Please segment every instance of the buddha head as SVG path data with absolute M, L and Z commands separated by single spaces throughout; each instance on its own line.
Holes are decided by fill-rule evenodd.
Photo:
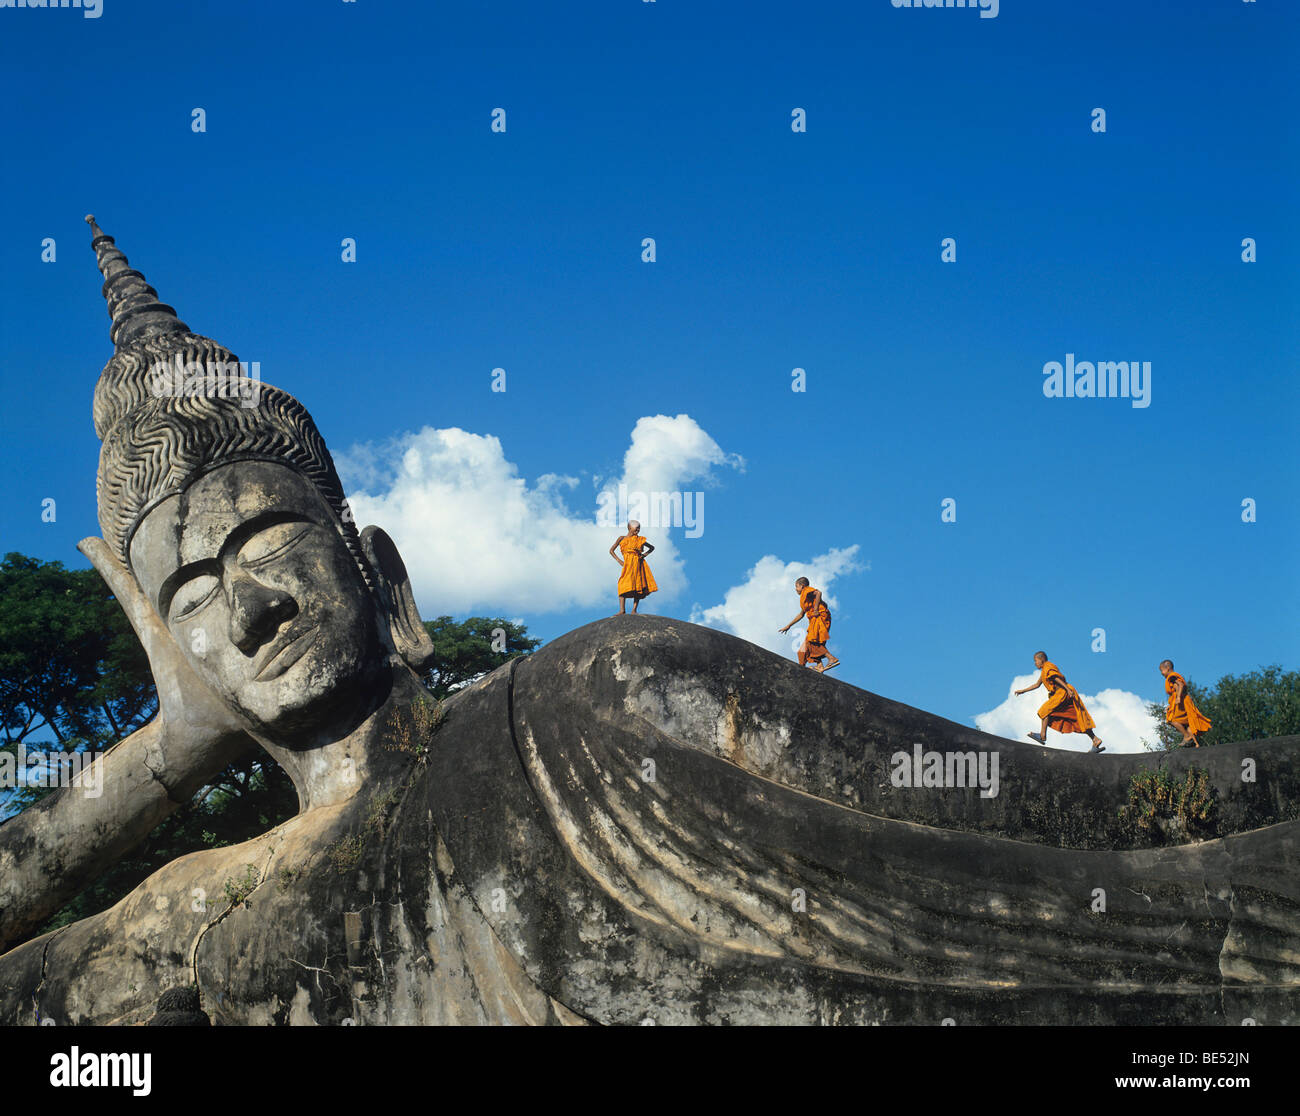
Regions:
M 89 217 L 116 347 L 97 384 L 94 403 L 95 428 L 102 441 L 97 487 L 99 519 L 104 539 L 130 572 L 194 671 L 255 735 L 284 747 L 308 747 L 347 731 L 383 702 L 401 663 L 419 672 L 432 650 L 413 601 L 405 568 L 389 537 L 373 526 L 357 532 L 328 450 L 306 409 L 292 395 L 250 378 L 230 351 L 207 338 L 191 333 Z

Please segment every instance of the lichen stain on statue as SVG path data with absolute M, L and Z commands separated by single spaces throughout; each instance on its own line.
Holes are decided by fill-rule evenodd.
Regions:
M 81 545 L 122 602 L 149 655 L 160 693 L 160 718 L 105 758 L 106 807 L 67 797 L 0 830 L 0 940 L 18 942 L 60 895 L 102 867 L 73 838 L 94 828 L 142 835 L 251 738 L 287 769 L 299 793 L 301 814 L 252 842 L 184 856 L 155 873 L 113 908 L 0 955 L 0 1023 L 144 1022 L 164 990 L 195 986 L 213 1023 L 939 1023 L 1295 1022 L 1300 999 L 1296 861 L 1300 773 L 1291 741 L 1252 742 L 1249 753 L 1269 767 L 1275 800 L 1246 801 L 1234 771 L 1241 745 L 1220 747 L 1208 761 L 1225 809 L 1216 839 L 1169 849 L 1147 849 L 1118 823 L 1117 786 L 1093 760 L 997 739 L 810 673 L 740 640 L 675 620 L 599 621 L 435 704 L 418 677 L 431 652 L 397 548 L 379 529 L 355 530 L 325 443 L 299 401 L 267 383 L 226 396 L 158 393 L 158 369 L 236 360 L 221 345 L 190 332 L 92 223 L 116 349 L 95 390 L 101 538 Z M 914 795 L 890 789 L 888 757 L 916 744 L 999 752 L 1004 789 L 993 801 L 969 790 Z M 1099 885 L 1110 897 L 1104 914 L 1089 905 Z

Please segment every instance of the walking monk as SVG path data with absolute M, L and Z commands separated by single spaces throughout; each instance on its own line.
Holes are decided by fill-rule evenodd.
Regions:
M 1104 751 L 1102 740 L 1095 735 L 1095 724 L 1076 689 L 1068 683 L 1057 666 L 1049 661 L 1045 651 L 1034 654 L 1034 663 L 1041 673 L 1035 685 L 1014 691 L 1017 695 L 1027 693 L 1042 685 L 1048 689 L 1048 700 L 1037 710 L 1042 724 L 1038 733 L 1030 732 L 1026 735 L 1045 746 L 1048 727 L 1062 733 L 1084 732 L 1092 739 L 1092 752 Z
M 800 614 L 779 631 L 785 633 L 806 614 L 809 621 L 805 640 L 798 654 L 798 662 L 822 673 L 839 665 L 840 660 L 829 652 L 827 645 L 832 615 L 823 600 L 820 591 L 810 586 L 808 579 L 800 577 L 794 584 L 800 599 Z
M 1174 670 L 1171 660 L 1163 660 L 1158 668 L 1165 679 L 1165 687 L 1168 698 L 1166 720 L 1180 729 L 1183 737 L 1182 746 L 1200 746 L 1199 734 L 1211 729 L 1211 721 L 1202 714 L 1188 691 L 1183 676 Z
M 620 611 L 614 615 L 625 615 L 627 599 L 633 600 L 633 613 L 638 613 L 640 600 L 657 590 L 657 583 L 644 559 L 656 548 L 639 535 L 640 525 L 637 520 L 628 521 L 628 533 L 619 537 L 611 547 L 609 553 L 622 567 L 622 573 L 618 581 L 617 590 L 620 600 Z

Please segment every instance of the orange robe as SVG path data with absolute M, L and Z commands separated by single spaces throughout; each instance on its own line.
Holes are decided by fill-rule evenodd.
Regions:
M 1168 698 L 1166 716 L 1167 722 L 1187 729 L 1190 733 L 1195 734 L 1209 730 L 1212 722 L 1202 714 L 1189 693 L 1185 689 L 1181 709 L 1176 700 L 1176 693 L 1179 683 L 1185 684 L 1184 677 L 1172 670 L 1165 678 L 1165 687 Z
M 816 589 L 810 586 L 803 590 L 800 596 L 801 608 L 809 621 L 804 646 L 807 659 L 815 661 L 826 658 L 828 653 L 826 645 L 828 640 L 831 621 L 831 614 L 823 599 L 819 605 L 814 606 Z
M 1062 733 L 1083 732 L 1095 728 L 1095 723 L 1088 712 L 1081 698 L 1073 686 L 1067 683 L 1058 667 L 1049 661 L 1045 663 L 1040 674 L 1040 682 L 1048 688 L 1048 700 L 1038 710 L 1038 717 L 1048 719 L 1048 727 Z
M 658 587 L 650 570 L 640 552 L 641 547 L 645 545 L 646 539 L 638 534 L 634 536 L 624 536 L 619 544 L 623 557 L 624 566 L 618 581 L 617 592 L 619 597 L 633 597 L 639 600 L 656 591 Z

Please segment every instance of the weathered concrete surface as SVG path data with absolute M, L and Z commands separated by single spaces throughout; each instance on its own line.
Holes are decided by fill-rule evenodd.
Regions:
M 1295 1023 L 1300 1015 L 1300 823 L 1291 820 L 1295 771 L 1288 742 L 1259 742 L 1190 756 L 1211 771 L 1225 801 L 1220 838 L 1176 847 L 1114 850 L 1094 847 L 1127 797 L 1127 775 L 1152 758 L 1063 754 L 985 736 L 811 673 L 731 637 L 669 619 L 629 616 L 584 627 L 451 699 L 426 753 L 400 751 L 402 705 L 354 797 L 314 808 L 249 844 L 192 855 L 165 867 L 113 909 L 0 956 L 0 1023 L 144 1021 L 162 990 L 196 982 L 213 1023 L 858 1023 L 1223 1023 Z M 961 790 L 902 790 L 889 785 L 888 756 L 918 741 L 933 749 L 999 749 L 1002 782 L 996 800 Z M 1234 756 L 1259 760 L 1258 800 L 1233 785 Z M 1094 910 L 1096 888 L 1105 889 L 1106 911 Z M 1073 808 L 1056 784 L 1077 788 Z M 1261 816 L 1273 823 L 1230 832 Z
M 1076 753 L 996 737 L 806 670 L 771 670 L 775 655 L 715 630 L 663 617 L 641 616 L 629 621 L 611 654 L 605 647 L 606 620 L 576 630 L 547 645 L 548 672 L 559 671 L 605 720 L 635 735 L 642 725 L 704 749 L 754 773 L 846 806 L 885 817 L 1075 848 L 1112 849 L 1153 843 L 1121 815 L 1133 774 L 1161 766 L 1177 777 L 1193 767 L 1206 771 L 1217 804 L 1208 835 L 1220 836 L 1300 818 L 1300 736 L 1154 754 Z M 996 799 L 980 799 L 976 790 L 937 792 L 892 787 L 890 757 L 919 743 L 927 750 L 999 753 L 1000 789 Z M 525 669 L 518 684 L 539 702 L 552 692 L 550 678 L 531 684 L 533 672 Z M 1255 760 L 1255 782 L 1242 782 L 1242 760 Z

